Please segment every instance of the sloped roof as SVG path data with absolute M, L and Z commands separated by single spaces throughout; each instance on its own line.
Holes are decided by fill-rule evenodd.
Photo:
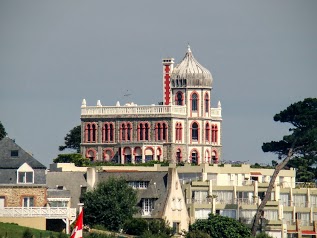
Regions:
M 50 198 L 70 198 L 71 196 L 70 190 L 66 190 L 52 189 L 47 189 L 47 197 Z
M 87 183 L 85 179 L 85 172 L 48 172 L 46 176 L 46 180 L 48 188 L 52 189 L 56 188 L 57 184 L 59 186 L 64 186 L 64 190 L 65 189 L 70 191 L 71 201 L 71 207 L 73 207 L 77 208 L 78 206 L 79 201 L 81 193 L 81 187 L 87 187 Z
M 4 137 L 0 142 L 0 168 L 10 168 L 15 169 L 19 168 L 22 164 L 26 163 L 34 169 L 46 169 L 46 167 L 37 160 L 31 155 L 24 150 L 11 139 L 8 137 Z M 18 156 L 11 157 L 11 151 L 13 150 L 17 150 L 18 152 Z

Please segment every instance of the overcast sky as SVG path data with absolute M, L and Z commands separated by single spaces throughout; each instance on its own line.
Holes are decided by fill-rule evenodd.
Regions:
M 19 146 L 33 153 L 35 158 L 47 166 L 59 155 L 58 146 L 63 144 L 65 135 L 75 126 L 80 124 L 80 108 L 83 97 L 87 100 L 87 105 L 95 105 L 99 98 L 103 105 L 114 105 L 118 99 L 122 103 L 132 101 L 140 105 L 146 105 L 162 101 L 162 57 L 174 57 L 177 63 L 184 57 L 188 42 L 196 59 L 212 73 L 214 79 L 211 103 L 215 108 L 219 99 L 222 103 L 223 115 L 223 159 L 227 160 L 269 163 L 276 156 L 263 153 L 261 147 L 263 142 L 280 139 L 287 131 L 288 126 L 273 121 L 272 117 L 292 103 L 308 97 L 317 97 L 317 1 L 183 1 L 64 1 L 0 1 L 0 118 L 10 138 L 14 138 Z M 123 96 L 127 90 L 132 94 L 128 98 Z

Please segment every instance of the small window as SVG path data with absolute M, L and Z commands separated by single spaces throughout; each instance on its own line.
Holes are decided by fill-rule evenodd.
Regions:
M 18 157 L 19 155 L 18 150 L 11 150 L 11 157 Z
M 18 172 L 18 183 L 33 183 L 33 172 Z
M 34 205 L 34 198 L 32 197 L 24 197 L 23 200 L 23 207 L 33 207 Z

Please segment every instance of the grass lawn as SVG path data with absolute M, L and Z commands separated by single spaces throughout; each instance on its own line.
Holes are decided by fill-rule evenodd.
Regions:
M 28 228 L 26 227 L 20 226 L 16 224 L 8 223 L 4 223 L 0 222 L 0 238 L 22 238 L 24 231 Z M 29 229 L 33 235 L 34 238 L 56 238 L 69 237 L 64 234 L 61 234 L 56 232 L 46 231 L 30 228 Z

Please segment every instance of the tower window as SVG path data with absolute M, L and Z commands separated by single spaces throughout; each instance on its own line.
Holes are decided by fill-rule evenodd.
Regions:
M 210 140 L 210 128 L 209 123 L 206 123 L 205 134 L 205 138 L 206 142 L 209 142 Z
M 192 96 L 192 102 L 191 100 L 192 106 L 192 111 L 197 111 L 198 109 L 198 97 L 197 93 L 193 93 Z
M 218 126 L 216 125 L 212 125 L 212 141 L 213 143 L 217 143 L 218 141 Z
M 183 93 L 181 92 L 177 92 L 176 97 L 176 105 L 184 105 L 183 100 Z
M 196 164 L 198 164 L 198 152 L 195 150 L 193 150 L 191 154 L 191 163 Z
M 198 125 L 195 121 L 192 125 L 192 140 L 194 141 L 198 141 Z
M 205 112 L 208 113 L 209 111 L 209 96 L 207 92 L 205 95 Z

